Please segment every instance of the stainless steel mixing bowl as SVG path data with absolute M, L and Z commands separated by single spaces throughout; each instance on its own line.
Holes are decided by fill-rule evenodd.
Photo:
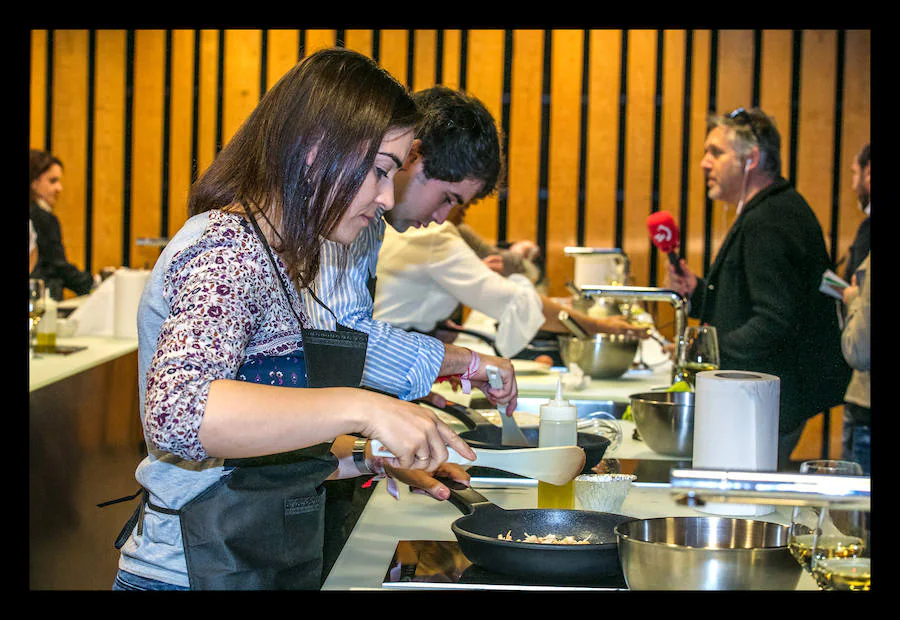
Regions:
M 787 545 L 790 526 L 756 520 L 718 517 L 666 517 L 628 521 L 616 527 L 620 560 L 627 585 L 633 590 L 795 590 L 802 571 L 801 565 L 790 555 Z
M 573 362 L 577 363 L 587 376 L 598 379 L 618 378 L 628 370 L 634 360 L 639 342 L 638 338 L 621 334 L 598 334 L 589 339 L 580 339 L 573 336 L 559 336 L 560 357 L 567 366 Z
M 686 457 L 692 456 L 693 446 L 694 411 L 694 392 L 646 392 L 631 395 L 631 410 L 635 425 L 641 437 L 652 450 L 661 454 Z

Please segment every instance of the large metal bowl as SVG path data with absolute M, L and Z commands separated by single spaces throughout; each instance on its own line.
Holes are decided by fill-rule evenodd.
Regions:
M 800 564 L 790 555 L 787 545 L 790 528 L 785 525 L 755 520 L 715 517 L 665 517 L 630 521 L 616 526 L 620 560 L 627 585 L 633 590 L 795 590 L 802 571 Z
M 577 363 L 587 376 L 597 379 L 607 379 L 620 377 L 630 368 L 633 361 L 640 341 L 639 338 L 622 334 L 598 334 L 589 339 L 580 339 L 573 336 L 559 336 L 560 357 L 567 366 L 573 362 Z
M 641 437 L 652 450 L 661 454 L 685 457 L 692 456 L 693 446 L 694 412 L 694 392 L 646 392 L 631 395 L 631 410 L 635 425 Z

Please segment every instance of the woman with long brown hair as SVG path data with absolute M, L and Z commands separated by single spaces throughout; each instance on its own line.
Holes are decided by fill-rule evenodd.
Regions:
M 141 415 L 149 454 L 137 467 L 136 477 L 142 486 L 141 503 L 117 541 L 122 553 L 114 589 L 318 589 L 322 564 L 324 480 L 404 470 L 463 474 L 447 464 L 447 444 L 470 459 L 475 454 L 450 428 L 426 408 L 358 388 L 365 351 L 365 336 L 351 330 L 328 332 L 310 329 L 298 291 L 315 279 L 322 240 L 350 244 L 380 209 L 393 208 L 393 178 L 408 152 L 420 115 L 405 88 L 367 57 L 345 49 L 327 49 L 308 56 L 271 88 L 191 191 L 189 219 L 164 249 L 145 289 L 138 314 Z M 380 462 L 372 458 L 365 438 L 380 439 L 397 457 Z

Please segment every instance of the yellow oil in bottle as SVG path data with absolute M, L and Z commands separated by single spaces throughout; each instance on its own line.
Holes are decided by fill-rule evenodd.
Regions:
M 38 332 L 36 335 L 36 341 L 34 349 L 36 353 L 52 353 L 56 351 L 56 332 Z
M 538 508 L 568 509 L 575 509 L 574 480 L 562 485 L 555 485 L 548 483 L 538 481 Z

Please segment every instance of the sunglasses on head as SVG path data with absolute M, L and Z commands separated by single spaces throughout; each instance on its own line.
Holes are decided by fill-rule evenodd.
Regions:
M 745 125 L 749 127 L 758 144 L 761 144 L 761 139 L 754 126 L 750 115 L 742 106 L 727 115 L 731 120 L 740 125 Z

